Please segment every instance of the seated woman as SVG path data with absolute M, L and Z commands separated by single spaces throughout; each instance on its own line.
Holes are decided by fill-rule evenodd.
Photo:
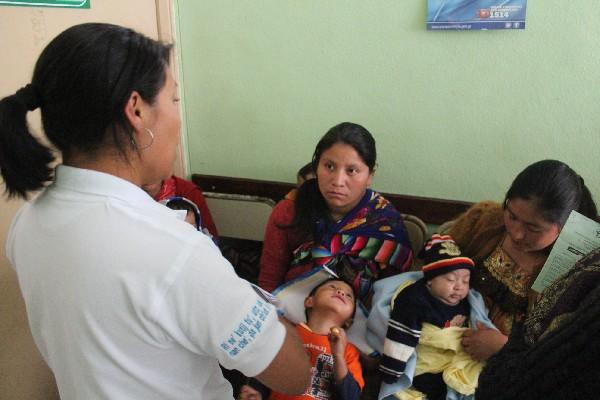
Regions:
M 503 205 L 489 201 L 476 204 L 458 219 L 446 233 L 452 235 L 464 254 L 474 260 L 476 265 L 471 281 L 472 287 L 482 294 L 490 313 L 490 318 L 499 331 L 484 328 L 466 331 L 462 341 L 465 350 L 475 359 L 485 360 L 500 350 L 505 344 L 514 324 L 525 318 L 538 295 L 530 289 L 546 259 L 554 242 L 572 210 L 594 219 L 597 215 L 596 207 L 589 191 L 582 178 L 566 164 L 555 160 L 543 160 L 530 165 L 517 176 L 507 193 Z
M 600 342 L 598 338 L 600 334 L 600 254 L 599 247 L 582 259 L 566 274 L 553 283 L 543 291 L 538 302 L 523 325 L 512 334 L 509 341 L 500 352 L 489 360 L 480 377 L 476 397 L 479 400 L 512 399 L 597 399 L 600 392 Z
M 335 272 L 342 278 L 351 283 L 359 299 L 364 299 L 370 294 L 372 281 L 385 276 L 389 276 L 407 270 L 412 262 L 412 249 L 400 213 L 383 197 L 369 188 L 375 171 L 376 159 L 375 140 L 365 128 L 353 123 L 345 122 L 331 128 L 322 138 L 317 145 L 312 158 L 312 168 L 317 178 L 307 180 L 299 187 L 295 196 L 289 196 L 277 204 L 270 217 L 266 229 L 258 281 L 260 286 L 269 291 L 315 267 L 337 265 Z

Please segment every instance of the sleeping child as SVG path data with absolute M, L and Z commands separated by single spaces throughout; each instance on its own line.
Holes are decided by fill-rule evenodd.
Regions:
M 379 370 L 384 384 L 394 384 L 407 373 L 407 363 L 416 350 L 416 368 L 410 371 L 412 386 L 396 394 L 396 398 L 409 398 L 446 399 L 448 386 L 460 395 L 471 395 L 475 390 L 478 374 L 483 365 L 471 359 L 461 348 L 460 341 L 463 332 L 468 328 L 472 312 L 469 296 L 469 281 L 474 262 L 469 258 L 461 256 L 461 252 L 450 236 L 433 235 L 424 250 L 423 277 L 415 282 L 409 281 L 397 289 L 387 325 Z

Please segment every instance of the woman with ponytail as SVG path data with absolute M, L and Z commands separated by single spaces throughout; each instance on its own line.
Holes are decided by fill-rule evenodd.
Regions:
M 315 267 L 337 265 L 336 273 L 343 279 L 351 283 L 359 299 L 366 300 L 371 292 L 371 285 L 376 279 L 406 271 L 412 263 L 412 250 L 400 213 L 382 196 L 369 188 L 375 171 L 376 163 L 376 152 L 375 141 L 370 132 L 360 125 L 348 122 L 344 122 L 333 127 L 324 135 L 317 145 L 312 158 L 312 168 L 317 178 L 307 180 L 298 188 L 295 198 L 287 198 L 278 203 L 271 215 L 267 225 L 260 264 L 259 285 L 270 292 L 281 284 L 297 277 Z
M 508 191 L 502 204 L 489 201 L 478 203 L 457 219 L 446 233 L 453 236 L 465 255 L 473 259 L 476 265 L 470 284 L 483 295 L 492 321 L 500 331 L 484 328 L 468 331 L 462 341 L 466 351 L 476 359 L 485 360 L 500 350 L 506 342 L 513 328 L 524 320 L 538 297 L 531 287 L 545 262 L 551 249 L 570 213 L 574 210 L 589 218 L 597 219 L 597 210 L 591 195 L 582 178 L 565 163 L 555 160 L 542 160 L 528 166 L 516 177 Z
M 222 376 L 219 365 L 238 369 L 281 391 L 302 393 L 310 377 L 310 365 L 298 338 L 278 319 L 276 310 L 260 298 L 248 283 L 238 278 L 209 238 L 179 219 L 167 208 L 153 200 L 141 187 L 169 177 L 179 142 L 180 117 L 178 90 L 170 69 L 171 46 L 152 40 L 130 29 L 110 24 L 91 23 L 73 26 L 57 36 L 45 47 L 36 64 L 31 84 L 0 100 L 0 168 L 8 197 L 29 198 L 32 192 L 42 191 L 19 211 L 11 225 L 6 244 L 7 256 L 16 270 L 34 340 L 56 379 L 61 399 L 232 399 L 232 389 Z M 60 152 L 62 161 L 55 169 L 52 149 L 36 140 L 26 125 L 26 113 L 39 107 L 46 139 Z M 280 365 L 296 365 L 291 370 Z

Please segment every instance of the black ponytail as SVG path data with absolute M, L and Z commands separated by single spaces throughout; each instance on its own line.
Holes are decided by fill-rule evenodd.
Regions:
M 49 165 L 54 159 L 51 150 L 36 140 L 29 132 L 26 121 L 26 111 L 40 107 L 44 133 L 52 145 L 60 151 L 64 162 L 68 163 L 71 158 L 81 155 L 92 158 L 108 148 L 114 150 L 126 160 L 133 143 L 133 130 L 124 112 L 125 106 L 133 91 L 137 92 L 146 103 L 153 105 L 157 95 L 165 84 L 172 46 L 156 41 L 130 29 L 116 25 L 101 23 L 85 23 L 68 28 L 51 41 L 43 50 L 36 63 L 31 83 L 13 95 L 0 100 L 0 167 L 9 197 L 26 197 L 28 192 L 42 188 L 52 177 L 52 171 Z
M 0 100 L 0 169 L 5 185 L 5 194 L 10 198 L 18 197 L 27 199 L 27 193 L 41 189 L 52 177 L 52 169 L 48 166 L 55 159 L 49 148 L 43 145 L 30 133 L 26 119 L 27 112 L 36 108 L 40 103 L 37 94 L 31 85 L 27 85 L 16 93 Z
M 327 217 L 329 213 L 329 209 L 319 189 L 317 179 L 313 178 L 305 181 L 297 190 L 294 206 L 295 208 L 294 219 L 288 227 L 293 228 L 304 235 L 312 235 L 315 226 L 315 222 L 319 220 Z
M 598 213 L 596 205 L 594 201 L 591 193 L 589 189 L 585 184 L 583 178 L 580 177 L 581 189 L 581 197 L 579 206 L 577 209 L 578 212 L 583 215 L 595 220 L 598 220 Z

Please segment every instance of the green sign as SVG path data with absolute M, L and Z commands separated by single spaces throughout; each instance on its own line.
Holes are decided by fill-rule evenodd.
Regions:
M 38 0 L 40 1 L 32 0 L 0 0 L 0 6 L 4 5 L 15 6 L 42 7 L 74 8 L 81 8 L 90 9 L 90 0 Z

